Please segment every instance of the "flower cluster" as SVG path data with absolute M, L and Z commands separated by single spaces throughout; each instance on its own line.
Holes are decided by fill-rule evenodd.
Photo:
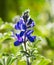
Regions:
M 31 35 L 33 32 L 33 30 L 31 29 L 34 25 L 34 21 L 30 18 L 29 13 L 29 11 L 25 11 L 21 17 L 20 17 L 19 21 L 15 24 L 15 28 L 16 30 L 20 30 L 20 31 L 19 35 L 18 33 L 14 34 L 16 35 L 17 39 L 14 43 L 15 46 L 17 46 L 23 43 L 28 41 L 29 39 L 30 42 L 34 42 L 36 38 L 36 36 L 31 36 Z

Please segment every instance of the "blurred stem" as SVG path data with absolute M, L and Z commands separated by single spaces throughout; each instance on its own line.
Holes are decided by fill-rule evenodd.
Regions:
M 3 58 L 3 64 L 6 65 L 5 60 L 5 58 Z
M 18 57 L 16 60 L 16 65 L 18 65 Z
M 27 65 L 31 65 L 29 61 L 29 59 L 26 55 L 26 63 Z M 24 42 L 24 46 L 26 53 L 27 51 L 26 46 L 26 42 Z

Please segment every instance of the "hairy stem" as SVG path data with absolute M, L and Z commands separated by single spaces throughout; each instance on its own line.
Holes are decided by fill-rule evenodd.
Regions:
M 29 16 L 28 13 L 30 12 L 27 11 L 25 12 L 24 13 L 23 18 L 26 26 L 28 25 L 26 23 Z M 24 48 L 27 53 L 26 41 L 26 33 L 27 29 L 26 28 L 25 32 L 24 36 L 25 34 L 24 39 Z M 26 54 L 25 57 L 26 55 L 26 61 L 27 65 L 30 65 L 29 58 L 29 56 L 28 58 Z
M 30 65 L 29 59 L 26 55 L 26 61 L 27 65 Z M 27 51 L 26 46 L 26 42 L 24 42 L 24 46 L 26 53 Z

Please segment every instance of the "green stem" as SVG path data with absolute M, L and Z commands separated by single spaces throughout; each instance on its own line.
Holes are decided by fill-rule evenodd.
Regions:
M 26 55 L 26 64 L 29 65 L 30 65 L 29 59 Z M 26 53 L 27 51 L 26 46 L 26 42 L 24 42 L 24 46 Z
M 26 24 L 29 14 L 28 16 L 28 11 L 24 13 L 23 18 L 26 26 L 27 26 L 27 22 Z M 26 42 L 26 33 L 27 29 L 26 28 L 25 32 L 24 36 L 25 34 L 24 39 L 24 48 L 27 53 Z M 26 61 L 27 65 L 30 65 L 29 58 L 29 56 L 28 58 L 26 54 L 25 57 L 26 55 Z
M 18 65 L 18 57 L 16 60 L 16 65 Z

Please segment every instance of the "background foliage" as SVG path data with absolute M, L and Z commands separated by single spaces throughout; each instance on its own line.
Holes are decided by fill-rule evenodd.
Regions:
M 36 58 L 33 62 L 32 65 L 54 65 L 54 8 L 53 10 L 54 4 L 53 6 L 54 1 L 52 0 L 0 0 L 0 60 L 3 60 L 1 61 L 0 61 L 0 65 L 8 65 L 6 64 L 11 65 L 9 64 L 16 65 L 25 65 L 25 59 L 23 59 L 22 55 L 23 54 L 18 51 L 22 50 L 22 46 L 17 47 L 13 46 L 15 45 L 13 44 L 15 39 L 11 37 L 12 32 L 11 32 L 13 29 L 13 25 L 17 22 L 14 22 L 14 17 L 20 15 L 21 17 L 22 12 L 26 10 L 26 9 L 30 9 L 30 14 L 34 21 L 35 21 L 35 25 L 36 25 L 34 28 L 34 34 L 32 34 L 37 36 L 37 39 L 33 44 L 37 45 L 34 47 L 32 47 L 29 43 L 31 50 L 35 48 L 36 50 L 36 52 L 38 51 L 38 53 L 35 53 L 34 53 Z M 17 60 L 14 62 L 12 61 Z M 6 58 L 6 62 L 5 60 Z M 19 58 L 16 58 L 17 57 Z M 11 60 L 8 60 L 9 59 Z

